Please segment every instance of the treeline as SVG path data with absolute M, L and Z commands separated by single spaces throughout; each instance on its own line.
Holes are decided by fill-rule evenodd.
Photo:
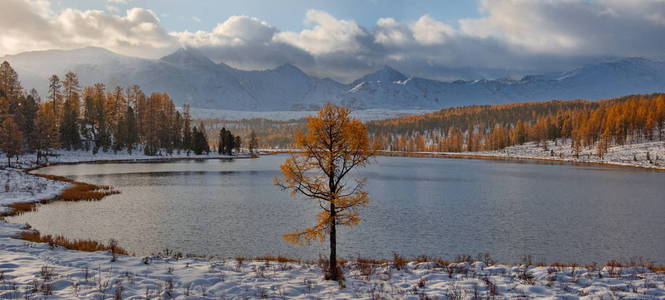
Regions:
M 268 148 L 285 149 L 293 148 L 293 137 L 295 131 L 304 128 L 305 119 L 291 120 L 273 120 L 261 118 L 257 118 L 236 120 L 229 120 L 210 118 L 200 120 L 208 129 L 214 144 L 219 144 L 219 136 L 215 135 L 222 129 L 231 129 L 246 141 L 245 148 L 251 152 L 255 149 L 264 149 Z
M 600 157 L 606 152 L 609 145 L 658 140 L 663 140 L 665 121 L 665 94 L 659 94 L 630 96 L 593 102 L 580 100 L 566 101 L 552 101 L 537 103 L 524 103 L 488 106 L 475 106 L 447 109 L 423 115 L 402 117 L 393 119 L 369 122 L 368 126 L 374 148 L 383 150 L 400 151 L 464 152 L 469 151 L 496 150 L 529 142 L 541 143 L 548 140 L 568 139 L 572 141 L 573 151 L 579 153 L 584 148 L 598 147 Z
M 56 74 L 50 77 L 47 98 L 44 102 L 34 89 L 29 92 L 25 92 L 16 73 L 8 63 L 4 62 L 0 67 L 0 149 L 7 157 L 9 165 L 10 158 L 25 153 L 36 153 L 38 162 L 56 148 L 71 150 L 88 150 L 94 153 L 125 150 L 130 153 L 140 149 L 147 155 L 163 155 L 183 152 L 197 154 L 210 153 L 210 147 L 205 126 L 202 122 L 197 126 L 193 126 L 188 105 L 184 106 L 182 113 L 178 111 L 167 93 L 153 93 L 148 96 L 136 85 L 126 89 L 118 87 L 111 89 L 100 83 L 87 87 L 82 87 L 76 74 L 72 72 L 67 73 L 62 80 Z

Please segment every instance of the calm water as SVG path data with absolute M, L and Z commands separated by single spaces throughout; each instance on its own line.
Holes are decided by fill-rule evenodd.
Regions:
M 374 164 L 355 175 L 367 177 L 372 204 L 363 211 L 364 221 L 358 226 L 340 232 L 340 252 L 343 257 L 389 257 L 395 251 L 407 256 L 426 255 L 449 258 L 462 254 L 490 253 L 500 261 L 520 261 L 524 255 L 532 255 L 537 261 L 587 263 L 642 256 L 665 264 L 665 173 L 623 168 L 468 160 L 379 157 Z M 257 159 L 190 161 L 137 164 L 85 164 L 48 167 L 38 172 L 65 176 L 81 181 L 114 186 L 122 192 L 97 202 L 55 203 L 40 207 L 39 211 L 12 218 L 12 222 L 29 223 L 44 233 L 63 234 L 70 238 L 115 239 L 124 247 L 138 254 L 154 253 L 167 248 L 188 253 L 228 257 L 239 256 L 284 255 L 293 257 L 314 258 L 326 253 L 327 247 L 315 244 L 308 248 L 290 245 L 281 240 L 281 235 L 313 224 L 318 206 L 315 202 L 292 198 L 271 183 L 284 156 L 268 156 Z

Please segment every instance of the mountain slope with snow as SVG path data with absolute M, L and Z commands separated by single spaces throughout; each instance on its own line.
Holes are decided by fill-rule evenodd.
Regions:
M 216 109 L 255 111 L 283 111 L 316 110 L 325 102 L 341 103 L 356 109 L 436 109 L 477 104 L 495 104 L 556 99 L 601 99 L 631 94 L 665 92 L 665 62 L 639 58 L 628 58 L 588 65 L 563 73 L 527 76 L 519 80 L 505 79 L 445 82 L 409 76 L 387 66 L 348 84 L 310 76 L 293 65 L 286 64 L 270 70 L 254 71 L 238 70 L 221 63 L 216 63 L 194 49 L 181 49 L 158 60 L 154 60 L 123 56 L 100 48 L 85 48 L 69 51 L 58 50 L 29 52 L 1 58 L 10 62 L 18 72 L 25 88 L 37 88 L 41 95 L 46 95 L 48 77 L 52 74 L 62 75 L 70 70 L 77 73 L 83 86 L 101 82 L 110 87 L 138 84 L 147 92 L 168 92 L 178 105 L 188 103 L 193 107 Z

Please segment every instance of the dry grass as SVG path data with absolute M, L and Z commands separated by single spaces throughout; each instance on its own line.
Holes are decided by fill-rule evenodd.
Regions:
M 64 190 L 63 193 L 57 196 L 50 201 L 95 201 L 100 200 L 106 196 L 120 193 L 109 186 L 103 186 L 74 181 L 65 177 L 50 175 L 35 174 L 38 176 L 52 180 L 67 182 L 73 185 L 72 186 Z
M 27 212 L 35 211 L 39 204 L 46 204 L 58 201 L 96 201 L 100 200 L 106 196 L 120 193 L 109 186 L 101 186 L 85 183 L 75 181 L 65 177 L 51 175 L 33 174 L 50 180 L 66 182 L 72 185 L 65 189 L 61 194 L 49 199 L 42 200 L 38 202 L 22 203 L 16 203 L 8 205 L 9 210 L 2 215 L 2 217 L 18 215 Z M 18 238 L 32 242 L 47 243 L 52 246 L 54 245 L 61 246 L 68 249 L 91 252 L 98 251 L 110 251 L 114 254 L 129 255 L 127 251 L 119 247 L 113 241 L 106 244 L 92 240 L 72 240 L 68 239 L 63 236 L 41 235 L 38 231 L 24 231 L 19 234 Z
M 35 174 L 33 175 L 52 180 L 66 182 L 71 184 L 71 186 L 65 189 L 61 194 L 49 199 L 46 199 L 38 202 L 24 203 L 16 203 L 8 205 L 9 210 L 1 216 L 13 216 L 36 210 L 38 204 L 45 204 L 57 201 L 96 201 L 100 200 L 106 196 L 119 193 L 119 191 L 115 190 L 110 186 L 101 186 L 75 181 L 65 177 L 51 175 Z
M 266 261 L 282 263 L 300 263 L 300 260 L 286 257 L 282 256 L 265 256 L 261 257 L 257 257 L 252 260 L 261 261 Z M 236 260 L 238 259 L 237 257 Z M 245 259 L 244 257 L 243 260 Z
M 52 246 L 54 245 L 61 246 L 67 249 L 90 252 L 101 251 L 110 251 L 115 254 L 126 255 L 130 254 L 124 249 L 115 245 L 111 242 L 108 244 L 101 243 L 93 240 L 78 240 L 80 239 L 72 240 L 68 239 L 63 236 L 42 235 L 37 231 L 31 230 L 33 231 L 24 231 L 20 233 L 18 237 L 21 239 L 33 242 L 42 243 L 47 243 Z

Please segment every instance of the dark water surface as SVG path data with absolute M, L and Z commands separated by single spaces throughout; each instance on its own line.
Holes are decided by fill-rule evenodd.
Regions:
M 368 178 L 367 188 L 372 202 L 363 212 L 364 220 L 359 226 L 340 232 L 340 254 L 345 257 L 390 257 L 394 251 L 406 256 L 426 255 L 448 258 L 463 254 L 491 253 L 494 258 L 506 262 L 519 262 L 524 255 L 531 255 L 538 261 L 552 262 L 603 263 L 610 259 L 642 256 L 665 264 L 665 173 L 625 168 L 471 160 L 380 157 L 372 165 L 355 174 Z M 288 244 L 281 239 L 281 235 L 313 224 L 318 207 L 316 202 L 293 198 L 273 185 L 273 177 L 279 175 L 278 166 L 287 156 L 277 155 L 256 159 L 189 161 L 162 163 L 62 165 L 39 169 L 40 173 L 66 176 L 80 181 L 113 186 L 122 192 L 97 202 L 57 203 L 41 206 L 38 211 L 11 218 L 11 222 L 28 223 L 43 233 L 64 235 L 70 238 L 115 239 L 125 248 L 138 254 L 156 253 L 166 248 L 187 253 L 228 257 L 241 256 L 286 255 L 292 257 L 315 258 L 327 251 L 327 247 L 314 243 L 309 249 Z

